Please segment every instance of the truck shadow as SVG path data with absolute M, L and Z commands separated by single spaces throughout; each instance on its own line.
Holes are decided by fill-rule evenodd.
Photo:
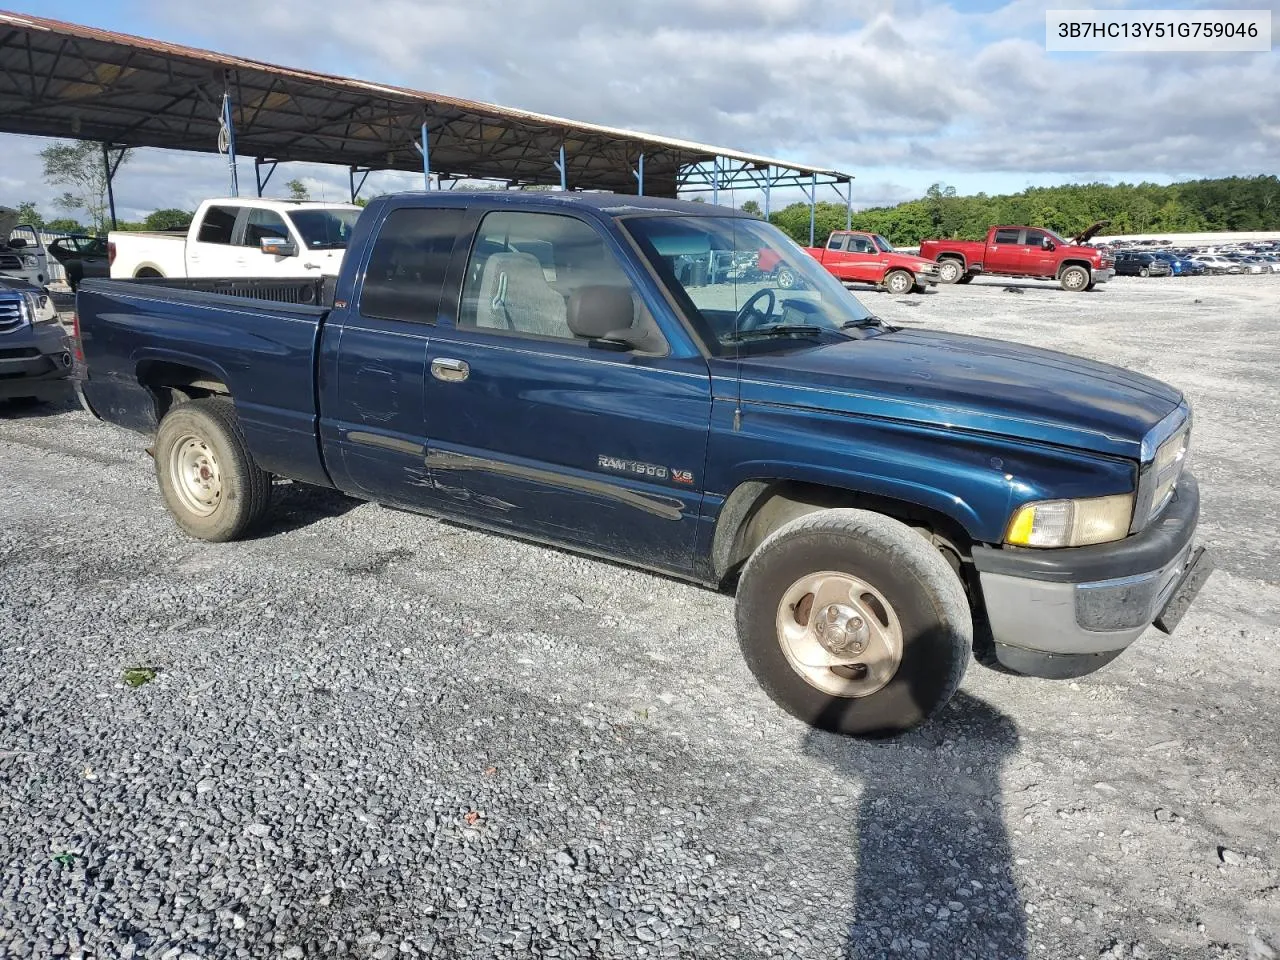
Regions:
M 326 519 L 337 518 L 361 505 L 364 501 L 350 497 L 334 489 L 318 487 L 298 482 L 278 482 L 273 485 L 271 507 L 268 519 L 258 532 L 255 539 L 267 538 L 301 529 Z
M 1018 737 L 1014 722 L 985 702 L 960 691 L 934 722 L 893 741 L 867 743 L 812 730 L 806 738 L 805 751 L 863 787 L 856 829 L 857 869 L 844 957 L 866 959 L 886 957 L 974 958 L 1014 960 L 1027 957 L 1025 912 L 1013 875 L 1011 850 L 1004 819 L 1000 779 L 1001 764 L 1016 748 Z M 886 777 L 885 772 L 903 766 L 923 772 L 906 782 Z M 843 898 L 833 889 L 833 906 Z
M 57 416 L 78 410 L 79 406 L 69 385 L 65 391 L 46 401 L 34 402 L 24 399 L 0 399 L 0 420 L 36 419 Z

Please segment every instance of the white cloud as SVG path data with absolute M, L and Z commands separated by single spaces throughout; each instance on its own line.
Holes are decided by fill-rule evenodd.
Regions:
M 940 0 L 658 0 L 621 5 L 564 0 L 518 3 L 495 0 L 384 0 L 373 7 L 337 0 L 226 0 L 211 6 L 139 0 L 147 26 L 112 26 L 265 60 L 708 142 L 851 171 L 873 185 L 865 202 L 920 191 L 933 179 L 991 177 L 1000 189 L 1014 179 L 1051 176 L 1103 179 L 1136 171 L 1171 178 L 1264 172 L 1274 169 L 1275 131 L 1280 128 L 1280 59 L 1273 55 L 1143 54 L 1062 58 L 1043 51 L 1043 2 L 1013 0 L 995 11 L 967 12 Z M 226 192 L 225 164 L 213 155 L 142 154 L 121 176 L 120 203 L 131 211 L 191 203 L 205 194 Z M 25 145 L 3 175 L 32 185 L 26 193 L 38 195 L 39 171 Z M 316 167 L 307 173 L 326 194 L 345 196 L 346 171 Z M 417 185 L 413 176 L 374 175 L 369 190 Z M 276 173 L 275 193 L 304 167 L 296 164 Z M 241 182 L 252 188 L 252 164 L 242 167 Z

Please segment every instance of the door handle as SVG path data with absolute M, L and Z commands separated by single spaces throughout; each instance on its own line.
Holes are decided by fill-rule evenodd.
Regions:
M 467 380 L 469 376 L 469 366 L 465 361 L 447 358 L 437 358 L 432 361 L 430 367 L 432 376 L 438 380 L 445 382 L 459 382 Z

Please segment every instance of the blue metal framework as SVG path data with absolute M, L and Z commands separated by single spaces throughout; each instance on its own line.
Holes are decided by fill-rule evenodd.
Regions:
M 814 243 L 816 231 L 816 212 L 817 190 L 820 185 L 832 185 L 840 194 L 846 205 L 846 230 L 852 220 L 852 175 L 792 168 L 778 164 L 726 161 L 717 156 L 710 162 L 705 161 L 688 165 L 682 169 L 677 180 L 678 189 L 710 188 L 712 192 L 712 204 L 718 204 L 720 188 L 746 187 L 763 190 L 764 196 L 764 214 L 767 219 L 771 211 L 771 196 L 774 186 L 793 187 L 803 190 L 810 207 L 810 246 Z M 842 184 L 846 188 L 842 194 L 839 188 Z

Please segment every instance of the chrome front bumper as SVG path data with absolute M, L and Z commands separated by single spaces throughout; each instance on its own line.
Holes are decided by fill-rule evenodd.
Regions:
M 1170 633 L 1213 569 L 1209 555 L 1193 546 L 1199 506 L 1198 488 L 1192 476 L 1184 475 L 1175 498 L 1149 529 L 1116 543 L 1062 551 L 1037 551 L 983 548 L 974 552 L 984 604 L 997 659 L 1015 672 L 1044 677 L 1070 677 L 1092 672 L 1120 654 L 1154 624 Z

